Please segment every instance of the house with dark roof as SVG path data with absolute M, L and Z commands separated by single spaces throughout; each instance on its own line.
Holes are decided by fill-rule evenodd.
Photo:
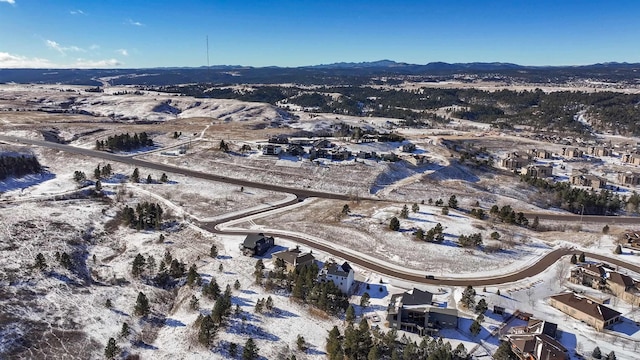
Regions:
M 543 178 L 552 177 L 553 168 L 549 165 L 529 165 L 522 168 L 520 172 L 523 175 L 529 176 L 535 178 Z
M 587 298 L 579 296 L 573 293 L 565 293 L 552 296 L 549 299 L 549 304 L 564 313 L 578 320 L 582 321 L 595 328 L 596 330 L 601 331 L 605 328 L 614 324 L 619 321 L 621 313 Z
M 551 159 L 554 155 L 549 151 L 542 149 L 531 149 L 526 152 L 532 156 L 539 159 Z
M 640 284 L 629 276 L 618 272 L 613 271 L 608 273 L 606 281 L 607 288 L 617 297 L 634 306 L 640 306 Z
M 318 279 L 321 282 L 326 282 L 331 281 L 339 288 L 342 293 L 349 295 L 354 282 L 355 273 L 351 266 L 346 262 L 340 265 L 333 261 L 328 261 L 325 265 L 319 272 Z
M 594 175 L 578 173 L 575 173 L 570 176 L 570 183 L 574 185 L 590 187 L 595 189 L 600 188 L 605 188 L 607 184 L 606 179 Z
M 579 158 L 583 157 L 584 153 L 583 151 L 577 148 L 563 148 L 563 152 L 562 155 L 566 158 L 570 158 L 568 159 L 575 158 Z
M 557 324 L 542 320 L 531 318 L 525 326 L 519 326 L 511 328 L 508 334 L 504 335 L 504 340 L 508 341 L 514 354 L 521 360 L 565 360 L 570 358 L 567 349 L 560 343 L 556 340 L 557 334 Z
M 569 281 L 573 283 L 594 288 L 600 290 L 604 289 L 606 284 L 605 279 L 607 273 L 604 264 L 598 263 L 599 264 L 588 263 L 586 264 L 581 264 L 577 266 L 571 270 L 570 275 Z
M 387 311 L 387 320 L 391 328 L 417 333 L 423 336 L 427 334 L 435 334 L 439 329 L 446 328 L 457 328 L 458 324 L 458 314 L 457 309 L 451 308 L 441 307 L 433 303 L 433 294 L 427 291 L 423 291 L 415 288 L 402 294 L 396 294 L 392 296 Z
M 513 352 L 520 360 L 566 360 L 570 358 L 567 349 L 555 339 L 545 334 L 512 334 L 506 336 Z
M 262 233 L 252 234 L 247 235 L 244 241 L 240 245 L 240 249 L 244 255 L 250 256 L 259 255 L 257 256 L 263 255 L 272 247 L 274 246 L 274 238 L 266 236 Z
M 526 153 L 517 152 L 513 152 L 509 154 L 508 153 L 507 157 L 501 160 L 501 166 L 509 170 L 516 170 L 526 166 L 533 162 L 531 155 Z
M 607 156 L 612 156 L 613 154 L 613 149 L 609 147 L 603 146 L 592 146 L 588 148 L 588 154 L 591 155 L 600 157 Z
M 309 266 L 313 264 L 316 258 L 310 253 L 303 253 L 297 248 L 294 249 L 275 253 L 271 257 L 276 261 L 280 260 L 284 264 L 285 268 L 288 272 L 292 272 L 300 269 L 305 266 Z
M 618 176 L 618 182 L 624 185 L 626 185 L 635 186 L 640 185 L 640 173 L 629 172 L 625 172 L 623 173 L 619 173 Z

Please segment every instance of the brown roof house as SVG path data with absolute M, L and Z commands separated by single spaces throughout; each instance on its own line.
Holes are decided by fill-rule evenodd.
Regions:
M 416 288 L 401 294 L 396 294 L 392 296 L 388 308 L 387 320 L 390 328 L 418 333 L 419 335 L 432 334 L 443 328 L 457 328 L 458 324 L 458 313 L 456 309 L 452 308 L 441 307 L 433 303 L 433 294 L 427 291 L 422 291 Z
M 551 159 L 554 155 L 549 151 L 542 149 L 531 149 L 527 151 L 529 152 L 528 153 L 534 157 L 540 159 Z
M 573 293 L 565 293 L 552 296 L 549 299 L 549 304 L 564 313 L 578 320 L 580 320 L 595 328 L 596 330 L 601 331 L 605 328 L 614 324 L 620 320 L 620 313 L 608 307 L 583 297 L 578 296 Z
M 552 173 L 553 169 L 551 165 L 529 165 L 521 169 L 521 174 L 535 178 L 543 178 L 552 177 Z
M 592 146 L 588 148 L 588 154 L 591 155 L 600 157 L 607 156 L 612 156 L 614 151 L 610 148 L 603 146 Z
M 570 282 L 581 285 L 591 287 L 595 289 L 601 290 L 605 288 L 606 284 L 606 275 L 607 273 L 603 264 L 594 264 L 590 263 L 588 264 L 581 264 L 572 269 L 570 273 Z
M 314 256 L 310 253 L 303 253 L 297 248 L 294 249 L 275 253 L 271 256 L 275 261 L 280 260 L 282 261 L 285 267 L 288 272 L 292 272 L 300 269 L 305 266 L 309 266 L 313 264 L 315 260 Z
M 622 162 L 636 165 L 640 165 L 640 154 L 634 153 L 629 153 L 631 154 L 626 154 L 622 155 Z
M 635 186 L 640 185 L 640 173 L 626 172 L 618 174 L 618 180 L 621 184 L 626 185 Z
M 627 275 L 613 271 L 608 273 L 608 276 L 606 282 L 608 289 L 617 297 L 634 306 L 640 306 L 640 294 L 639 283 Z
M 510 329 L 510 333 L 504 336 L 511 346 L 512 350 L 517 357 L 522 360 L 564 360 L 569 359 L 568 350 L 556 340 L 557 326 L 556 324 L 537 319 L 531 319 L 526 326 L 521 326 Z
M 594 188 L 605 188 L 607 183 L 606 179 L 593 175 L 585 174 L 577 172 L 570 175 L 570 183 L 574 185 L 580 186 L 584 186 Z
M 528 165 L 532 162 L 532 157 L 528 154 L 524 153 L 512 152 L 505 158 L 501 160 L 501 166 L 509 170 L 515 170 L 519 169 Z
M 583 151 L 577 148 L 563 148 L 563 152 L 562 155 L 567 158 L 579 158 L 583 157 L 584 153 Z

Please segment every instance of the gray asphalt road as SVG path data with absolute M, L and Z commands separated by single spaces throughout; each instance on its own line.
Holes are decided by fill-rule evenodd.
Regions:
M 577 252 L 569 249 L 558 249 L 553 251 L 534 264 L 514 273 L 500 276 L 478 279 L 428 279 L 424 277 L 405 273 L 396 269 L 383 266 L 366 259 L 342 252 L 332 247 L 311 242 L 301 237 L 289 235 L 265 233 L 271 236 L 288 239 L 328 253 L 384 275 L 419 283 L 453 286 L 481 286 L 501 284 L 522 280 L 540 273 L 552 265 L 562 257 Z M 0 135 L 0 141 L 14 142 L 46 147 L 72 153 L 159 170 L 193 177 L 274 191 L 292 193 L 297 195 L 298 199 L 306 197 L 314 197 L 345 200 L 351 200 L 348 196 L 344 195 L 296 189 L 274 185 L 270 185 L 216 175 L 127 157 L 120 156 L 110 153 L 80 148 L 62 144 L 4 136 Z M 546 219 L 562 221 L 578 221 L 623 223 L 638 224 L 639 218 L 541 214 L 527 214 L 532 217 L 537 215 L 541 219 Z M 261 212 L 265 210 L 257 210 L 252 212 L 228 217 L 217 222 L 199 224 L 204 228 L 215 233 L 243 235 L 252 232 L 248 230 L 232 231 L 220 231 L 215 228 L 217 224 Z M 625 262 L 621 260 L 590 253 L 586 256 L 639 272 L 640 267 Z M 279 207 L 288 206 L 299 200 L 295 200 L 278 206 Z

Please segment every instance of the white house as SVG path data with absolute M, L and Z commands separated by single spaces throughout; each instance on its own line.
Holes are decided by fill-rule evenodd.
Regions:
M 319 281 L 325 282 L 326 281 L 330 281 L 334 283 L 344 294 L 349 295 L 352 286 L 354 281 L 354 272 L 350 265 L 345 261 L 341 266 L 331 260 L 322 269 L 319 274 Z

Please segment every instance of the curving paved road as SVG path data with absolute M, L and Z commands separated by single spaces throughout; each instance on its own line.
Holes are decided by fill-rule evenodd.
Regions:
M 14 142 L 45 147 L 62 151 L 158 170 L 192 177 L 273 191 L 291 193 L 296 195 L 297 199 L 266 209 L 260 209 L 249 212 L 228 217 L 215 222 L 199 224 L 204 228 L 215 233 L 241 235 L 259 232 L 248 230 L 217 230 L 216 225 L 273 209 L 291 205 L 307 197 L 315 197 L 328 199 L 351 200 L 350 196 L 346 195 L 321 192 L 260 183 L 190 170 L 178 167 L 141 160 L 109 153 L 38 140 L 33 140 L 0 135 L 0 141 Z M 500 276 L 477 279 L 428 279 L 420 275 L 381 265 L 370 260 L 358 257 L 352 254 L 346 253 L 327 245 L 314 242 L 304 238 L 292 235 L 265 231 L 266 235 L 288 239 L 344 259 L 381 274 L 418 283 L 454 286 L 481 286 L 502 284 L 521 280 L 539 274 L 563 257 L 580 252 L 570 249 L 556 249 L 540 259 L 536 263 L 517 272 Z M 578 221 L 639 224 L 640 219 L 633 217 L 616 217 L 558 214 L 529 214 L 537 216 L 541 219 L 546 219 L 562 221 Z M 586 252 L 586 256 L 613 264 L 640 273 L 640 267 L 620 260 Z
M 349 201 L 354 199 L 350 195 L 330 193 L 275 185 L 256 182 L 196 171 L 179 167 L 142 160 L 126 156 L 122 156 L 111 153 L 82 148 L 40 140 L 34 140 L 10 136 L 0 135 L 0 141 L 19 143 L 30 145 L 40 146 L 81 155 L 119 162 L 141 167 L 198 178 L 232 184 L 249 188 L 250 187 L 271 191 L 291 193 L 295 195 L 300 199 L 311 197 Z M 595 223 L 626 224 L 640 224 L 640 217 L 607 216 L 562 214 L 534 213 L 525 213 L 529 217 L 537 216 L 541 220 L 547 220 Z M 362 200 L 379 201 L 386 201 L 378 198 L 361 198 Z
M 581 251 L 565 248 L 557 249 L 542 257 L 534 264 L 512 273 L 504 275 L 482 278 L 439 278 L 429 279 L 422 275 L 417 275 L 410 270 L 404 271 L 397 268 L 386 266 L 366 258 L 359 257 L 351 253 L 344 252 L 328 245 L 315 242 L 301 236 L 278 232 L 277 230 L 270 231 L 242 229 L 236 230 L 219 230 L 218 225 L 279 207 L 290 206 L 298 201 L 292 201 L 267 209 L 244 214 L 239 214 L 227 217 L 214 222 L 199 223 L 199 226 L 213 233 L 232 235 L 244 235 L 252 233 L 262 233 L 266 235 L 286 239 L 322 251 L 378 273 L 392 277 L 417 283 L 437 285 L 456 286 L 483 286 L 504 284 L 521 280 L 540 274 L 563 257 L 574 254 L 578 255 Z M 606 262 L 640 273 L 640 267 L 614 258 L 592 253 L 585 253 L 586 257 Z

